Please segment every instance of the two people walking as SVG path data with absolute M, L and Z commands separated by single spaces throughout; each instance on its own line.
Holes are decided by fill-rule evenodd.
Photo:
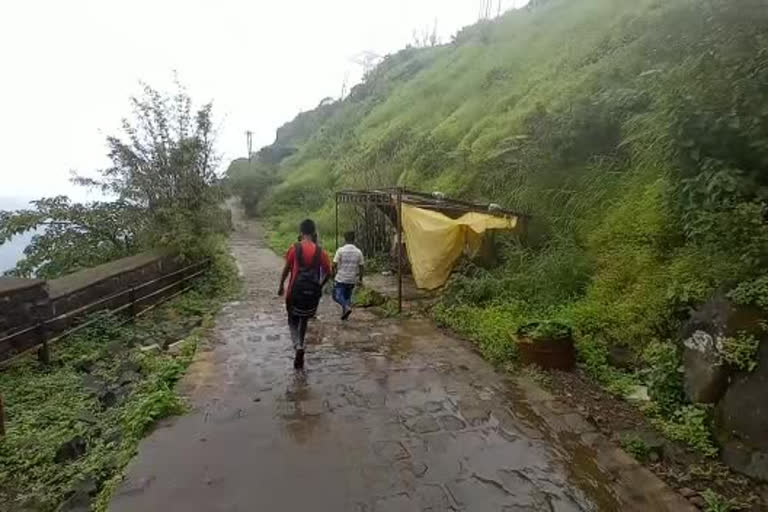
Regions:
M 308 321 L 316 315 L 323 288 L 333 274 L 336 278 L 332 297 L 342 307 L 342 319 L 346 320 L 351 313 L 351 299 L 355 284 L 362 281 L 364 259 L 362 253 L 354 244 L 354 232 L 345 233 L 345 245 L 337 250 L 332 268 L 328 255 L 317 243 L 317 235 L 315 223 L 307 218 L 299 226 L 299 241 L 289 248 L 285 256 L 285 264 L 279 283 L 278 295 L 285 296 L 289 328 L 295 354 L 294 369 L 304 368 L 305 340 Z M 290 277 L 286 291 L 285 280 Z
M 352 312 L 352 296 L 355 286 L 358 284 L 362 285 L 364 270 L 364 259 L 362 251 L 354 245 L 355 239 L 355 233 L 350 231 L 344 234 L 345 241 L 345 245 L 337 249 L 334 259 L 334 268 L 335 282 L 333 292 L 333 298 L 342 308 L 341 320 L 347 320 Z

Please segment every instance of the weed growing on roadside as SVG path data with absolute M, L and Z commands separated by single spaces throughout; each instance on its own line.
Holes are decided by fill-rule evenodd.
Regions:
M 721 495 L 710 489 L 706 489 L 701 495 L 705 502 L 705 512 L 731 512 L 735 510 L 730 501 Z
M 677 350 L 674 344 L 667 342 L 655 341 L 648 344 L 642 354 L 644 365 L 643 375 L 648 387 L 650 397 L 659 405 L 663 413 L 668 415 L 684 401 L 682 375 L 679 370 L 681 363 Z
M 621 439 L 621 447 L 640 461 L 645 461 L 649 457 L 651 450 L 647 443 L 637 436 L 635 435 L 629 435 Z
M 753 371 L 757 366 L 757 355 L 760 342 L 754 335 L 741 331 L 734 336 L 723 338 L 721 353 L 725 362 L 738 369 L 747 372 Z
M 718 450 L 713 441 L 711 426 L 711 407 L 698 404 L 696 405 L 685 405 L 673 411 L 671 415 L 667 417 L 659 415 L 651 419 L 653 424 L 670 439 L 685 443 L 707 457 L 714 457 L 718 454 Z

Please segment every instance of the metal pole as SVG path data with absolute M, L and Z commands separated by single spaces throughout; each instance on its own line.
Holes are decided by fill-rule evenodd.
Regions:
M 41 341 L 42 345 L 38 351 L 38 360 L 45 365 L 48 365 L 50 362 L 50 355 L 47 336 L 47 330 L 44 323 L 40 322 L 37 326 L 38 335 Z
M 398 274 L 398 312 L 402 313 L 402 233 L 402 188 L 398 187 L 397 192 L 397 204 L 396 206 L 397 210 L 396 214 L 397 220 L 397 252 Z
M 335 202 L 335 239 L 336 249 L 338 249 L 339 245 L 339 195 L 340 194 L 336 193 Z
M 136 316 L 137 312 L 136 303 L 136 298 L 135 287 L 132 286 L 129 290 L 129 305 L 130 303 L 129 312 L 132 321 Z

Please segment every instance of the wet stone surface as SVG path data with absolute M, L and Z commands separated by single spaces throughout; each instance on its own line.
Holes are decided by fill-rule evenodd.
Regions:
M 609 458 L 602 468 L 595 447 L 585 445 L 570 428 L 586 429 L 570 411 L 553 411 L 537 399 L 536 390 L 497 373 L 464 342 L 443 335 L 424 320 L 379 319 L 357 310 L 348 323 L 339 322 L 335 306 L 326 296 L 317 320 L 310 323 L 305 372 L 295 372 L 282 302 L 274 295 L 282 261 L 266 248 L 257 225 L 240 220 L 230 244 L 246 283 L 246 296 L 221 310 L 209 347 L 200 350 L 182 385 L 194 410 L 154 431 L 142 444 L 112 502 L 112 511 L 266 511 L 367 512 L 668 510 L 652 498 L 645 497 L 637 481 L 625 481 L 622 463 Z

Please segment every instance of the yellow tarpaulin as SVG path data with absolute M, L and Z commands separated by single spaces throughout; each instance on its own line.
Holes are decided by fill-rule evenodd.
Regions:
M 485 231 L 492 229 L 515 229 L 518 220 L 515 216 L 503 218 L 492 215 L 474 212 L 467 213 L 455 220 L 441 213 L 402 204 L 402 224 L 406 247 L 414 278 L 418 288 L 435 289 L 445 284 L 456 262 L 464 251 L 473 257 L 480 248 Z

